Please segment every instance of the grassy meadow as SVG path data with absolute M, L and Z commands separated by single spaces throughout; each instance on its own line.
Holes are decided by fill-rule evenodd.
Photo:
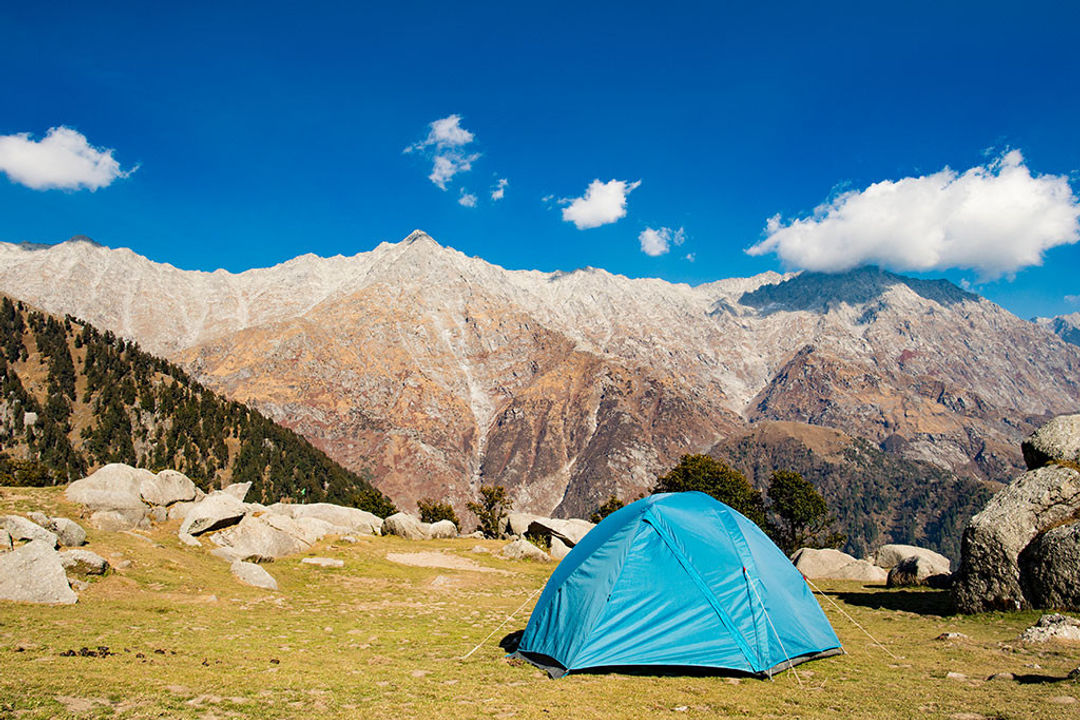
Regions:
M 946 592 L 888 589 L 838 582 L 821 585 L 831 598 L 889 649 L 890 657 L 824 599 L 821 603 L 849 654 L 807 663 L 770 681 L 729 675 L 577 674 L 555 681 L 526 663 L 507 660 L 499 639 L 525 626 L 534 597 L 554 566 L 501 560 L 474 548 L 499 549 L 501 542 L 470 539 L 412 542 L 392 537 L 361 537 L 357 543 L 323 542 L 306 555 L 343 559 L 342 569 L 301 564 L 301 555 L 265 565 L 280 585 L 274 593 L 235 582 L 226 563 L 202 549 L 182 546 L 171 522 L 144 533 L 106 533 L 90 530 L 89 548 L 120 566 L 79 593 L 78 605 L 58 607 L 0 602 L 0 718 L 423 718 L 777 718 L 1031 718 L 1080 718 L 1080 683 L 1065 678 L 1080 662 L 1080 645 L 1023 645 L 1016 638 L 1040 613 L 951 616 Z M 64 502 L 59 489 L 2 488 L 0 514 L 37 510 L 79 518 L 78 509 Z M 528 599 L 526 606 L 468 659 L 461 659 Z M 963 633 L 967 639 L 935 640 L 945 632 Z M 1015 680 L 987 680 L 998 672 L 1013 672 Z M 459 567 L 422 567 L 408 561 Z

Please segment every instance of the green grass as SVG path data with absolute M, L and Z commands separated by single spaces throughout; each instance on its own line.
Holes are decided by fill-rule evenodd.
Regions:
M 580 674 L 553 681 L 529 665 L 507 660 L 498 640 L 524 627 L 532 602 L 468 660 L 460 659 L 544 583 L 553 566 L 507 561 L 470 551 L 477 544 L 495 550 L 501 543 L 469 539 L 412 542 L 390 537 L 363 538 L 357 544 L 321 544 L 309 554 L 343 559 L 345 567 L 326 569 L 287 558 L 265 566 L 281 585 L 279 593 L 260 590 L 234 582 L 225 562 L 178 543 L 172 523 L 149 532 L 153 544 L 128 534 L 91 532 L 89 548 L 116 562 L 130 559 L 132 565 L 93 582 L 75 606 L 58 607 L 0 603 L 0 718 L 108 717 L 145 718 L 520 718 L 736 717 L 741 718 L 1080 718 L 1080 703 L 1063 704 L 1062 698 L 1080 698 L 1080 686 L 1064 677 L 1080 663 L 1080 646 L 1021 646 L 1016 637 L 1039 613 L 951 616 L 947 595 L 939 591 L 886 590 L 842 582 L 823 586 L 828 595 L 899 658 L 893 660 L 824 600 L 825 611 L 850 654 L 800 665 L 801 687 L 792 671 L 769 681 L 737 676 Z M 0 489 L 0 513 L 37 509 L 79 517 L 56 489 Z M 439 550 L 473 560 L 502 574 L 407 566 L 387 561 L 386 553 Z M 105 657 L 63 657 L 63 651 L 107 646 L 113 654 Z M 939 642 L 933 638 L 948 631 L 965 633 L 969 640 Z M 1012 671 L 1019 681 L 986 681 L 990 673 Z M 946 679 L 947 672 L 964 673 L 966 680 Z

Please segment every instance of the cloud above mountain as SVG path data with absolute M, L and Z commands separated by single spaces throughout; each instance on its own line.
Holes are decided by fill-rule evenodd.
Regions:
M 682 245 L 685 239 L 685 231 L 681 227 L 676 230 L 666 227 L 655 229 L 648 227 L 640 233 L 638 238 L 640 243 L 641 251 L 647 255 L 655 257 L 668 253 L 673 245 L 678 246 Z
M 79 131 L 63 126 L 50 128 L 42 140 L 34 140 L 28 132 L 0 136 L 0 171 L 6 174 L 10 180 L 35 190 L 63 189 L 68 190 L 88 189 L 92 191 L 108 186 L 117 179 L 129 176 L 137 167 L 124 170 L 113 156 L 114 150 L 95 147 Z
M 563 220 L 574 223 L 579 230 L 593 228 L 616 222 L 626 215 L 627 196 L 640 185 L 642 181 L 630 182 L 613 179 L 605 183 L 595 178 L 587 188 L 584 196 L 559 201 L 567 205 L 562 212 Z
M 475 140 L 475 135 L 461 126 L 461 116 L 454 114 L 447 117 L 430 122 L 427 138 L 405 148 L 404 153 L 419 153 L 432 160 L 432 171 L 428 178 L 443 191 L 455 175 L 471 170 L 472 164 L 480 157 L 480 153 L 468 152 L 465 148 Z
M 751 255 L 777 254 L 786 265 L 814 271 L 836 272 L 871 263 L 899 271 L 925 271 L 961 268 L 976 270 L 983 279 L 993 279 L 1028 266 L 1040 265 L 1047 249 L 1080 241 L 1080 205 L 1065 176 L 1032 174 L 1019 150 L 1012 150 L 986 164 L 959 173 L 947 167 L 931 175 L 878 182 L 860 191 L 846 192 L 816 208 L 812 216 L 784 222 L 778 214 L 767 222 L 765 239 L 746 250 Z

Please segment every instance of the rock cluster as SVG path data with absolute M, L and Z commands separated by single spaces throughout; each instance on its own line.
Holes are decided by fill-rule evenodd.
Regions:
M 109 531 L 129 530 L 138 527 L 149 527 L 151 520 L 164 521 L 167 516 L 167 509 L 174 504 L 200 499 L 202 494 L 190 479 L 175 470 L 164 470 L 157 474 L 120 463 L 113 463 L 104 466 L 87 477 L 70 484 L 65 492 L 67 499 L 85 506 L 92 511 L 90 523 L 99 529 Z
M 802 548 L 792 555 L 792 563 L 807 579 L 830 579 L 853 580 L 870 583 L 885 583 L 890 587 L 901 587 L 927 585 L 940 587 L 947 585 L 950 579 L 951 564 L 948 558 L 928 549 L 902 544 L 887 544 L 879 548 L 867 558 L 861 560 L 835 549 Z
M 1023 444 L 1023 452 L 1030 469 L 996 494 L 981 512 L 973 517 L 963 535 L 961 564 L 954 587 L 954 595 L 960 612 L 1037 608 L 1080 609 L 1080 515 L 1080 472 L 1074 467 L 1080 450 L 1080 415 L 1056 417 L 1034 433 Z
M 83 574 L 104 574 L 109 564 L 95 553 L 80 549 L 68 549 L 57 551 L 58 546 L 75 547 L 86 544 L 86 533 L 77 523 L 66 518 L 50 518 L 39 512 L 32 512 L 27 518 L 16 515 L 0 516 L 0 600 L 38 603 L 73 604 L 78 599 L 71 587 L 81 581 L 68 578 L 68 571 Z
M 861 560 L 835 549 L 801 548 L 792 555 L 792 561 L 795 566 L 807 579 L 831 579 L 854 580 L 871 583 L 885 583 L 888 575 L 886 570 L 875 565 L 867 560 Z

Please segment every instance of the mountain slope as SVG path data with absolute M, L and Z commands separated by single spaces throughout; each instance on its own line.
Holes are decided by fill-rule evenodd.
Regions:
M 70 317 L 60 320 L 5 297 L 0 300 L 0 436 L 2 484 L 52 484 L 73 481 L 108 462 L 122 462 L 143 467 L 180 469 L 205 490 L 232 482 L 253 482 L 251 497 L 271 503 L 284 498 L 309 501 L 333 500 L 385 512 L 392 506 L 366 479 L 341 467 L 298 436 L 239 403 L 226 401 L 192 380 L 179 367 L 140 351 L 136 345 Z
M 1034 322 L 1060 337 L 1066 342 L 1071 344 L 1080 346 L 1080 312 L 1059 316 L 1052 318 L 1035 318 Z
M 80 240 L 46 248 L 0 245 L 0 287 L 51 309 L 75 313 L 166 353 L 208 385 L 296 430 L 350 468 L 370 461 L 376 483 L 403 507 L 428 494 L 462 503 L 484 481 L 508 485 L 520 509 L 584 516 L 613 492 L 627 498 L 646 488 L 684 452 L 705 451 L 720 439 L 740 435 L 747 423 L 787 420 L 834 427 L 895 453 L 977 480 L 1005 480 L 1022 464 L 1017 443 L 1042 417 L 1080 409 L 1080 349 L 980 298 L 944 282 L 920 281 L 868 268 L 837 275 L 768 273 L 692 287 L 650 279 L 630 279 L 591 268 L 570 272 L 509 271 L 441 246 L 422 232 L 352 257 L 301 257 L 271 268 L 237 274 L 184 271 Z

